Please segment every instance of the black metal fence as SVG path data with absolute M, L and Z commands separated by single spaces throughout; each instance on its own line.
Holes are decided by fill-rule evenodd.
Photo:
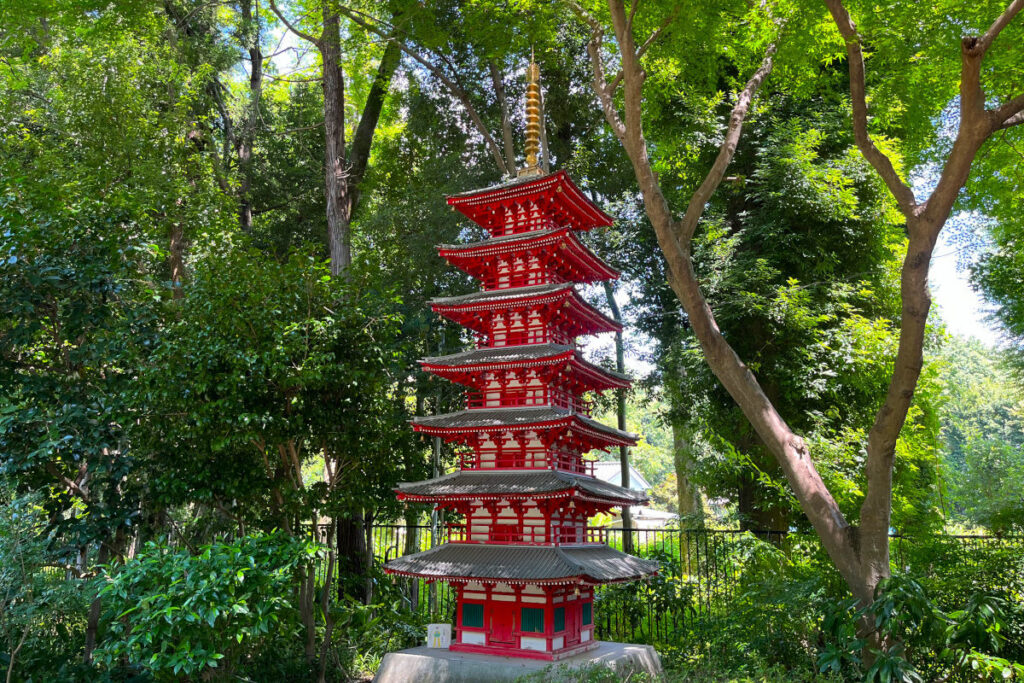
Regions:
M 685 530 L 669 529 L 632 529 L 633 554 L 660 561 L 659 575 L 644 581 L 598 587 L 595 594 L 595 622 L 598 638 L 634 642 L 654 642 L 668 639 L 674 631 L 692 625 L 696 619 L 727 609 L 735 596 L 746 568 L 756 561 L 782 562 L 806 560 L 828 568 L 829 563 L 816 537 L 807 534 L 706 529 Z M 975 575 L 979 586 L 1008 581 L 1024 582 L 1024 576 L 1006 577 L 1004 569 L 992 570 L 988 559 L 999 553 L 1024 559 L 1024 537 L 942 536 L 920 537 L 893 536 L 890 543 L 893 570 L 913 572 L 917 576 L 953 577 L 961 583 L 965 574 Z M 445 541 L 444 529 L 434 531 L 430 526 L 378 525 L 372 529 L 373 558 L 382 563 L 400 556 L 434 547 Z M 409 579 L 396 579 L 411 608 L 425 619 L 448 621 L 453 619 L 454 593 L 448 584 Z M 623 549 L 623 529 L 608 529 L 609 545 Z M 1024 575 L 1024 560 L 1018 566 Z

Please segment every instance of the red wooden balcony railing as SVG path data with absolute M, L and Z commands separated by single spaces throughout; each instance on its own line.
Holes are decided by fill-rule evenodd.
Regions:
M 460 470 L 496 469 L 523 469 L 532 470 L 555 469 L 587 476 L 594 476 L 594 460 L 581 460 L 577 456 L 561 454 L 544 454 L 528 452 L 524 455 L 520 450 L 508 452 L 495 452 L 481 453 L 474 451 L 465 451 L 460 454 Z
M 466 395 L 466 409 L 488 409 L 510 407 L 543 406 L 552 406 L 571 410 L 576 413 L 591 417 L 593 412 L 593 403 L 566 392 L 548 389 L 547 390 L 533 389 L 525 392 L 496 390 L 482 391 L 468 391 Z
M 576 527 L 554 527 L 550 529 L 550 538 L 547 527 L 539 526 L 532 526 L 509 528 L 514 525 L 501 525 L 491 526 L 487 535 L 477 532 L 477 538 L 471 540 L 465 524 L 448 524 L 447 529 L 447 543 L 482 543 L 508 545 L 559 545 L 606 544 L 608 540 L 608 530 L 602 527 L 587 527 L 583 529 Z

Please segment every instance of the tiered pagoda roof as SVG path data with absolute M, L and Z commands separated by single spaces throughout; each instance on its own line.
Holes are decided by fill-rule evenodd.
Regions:
M 577 436 L 584 437 L 593 444 L 592 448 L 601 448 L 622 445 L 636 445 L 637 435 L 622 431 L 586 417 L 571 409 L 549 406 L 472 409 L 439 415 L 418 417 L 413 420 L 414 430 L 435 436 L 447 437 L 456 440 L 459 435 L 497 429 L 506 432 L 548 430 L 574 431 Z
M 445 244 L 438 247 L 440 255 L 451 264 L 472 276 L 482 280 L 487 288 L 493 288 L 495 284 L 486 280 L 498 260 L 514 254 L 523 258 L 542 258 L 563 281 L 592 282 L 618 278 L 619 273 L 608 265 L 585 246 L 568 226 L 517 233 L 470 243 L 454 245 Z
M 623 505 L 634 505 L 643 503 L 647 498 L 643 493 L 611 484 L 592 477 L 551 470 L 531 471 L 460 471 L 430 480 L 402 483 L 398 489 L 398 499 L 413 502 L 434 502 L 439 499 L 454 500 L 480 500 L 543 499 L 561 497 L 591 498 Z
M 430 301 L 431 310 L 475 332 L 488 332 L 491 318 L 498 312 L 524 311 L 528 309 L 543 308 L 555 312 L 565 333 L 571 336 L 621 331 L 621 325 L 606 316 L 583 299 L 575 289 L 572 283 L 557 283 L 477 292 L 458 296 L 437 298 Z
M 601 391 L 630 386 L 629 377 L 595 365 L 584 359 L 582 354 L 572 346 L 559 344 L 533 344 L 524 346 L 486 347 L 444 356 L 426 358 L 420 361 L 423 368 L 433 374 L 464 385 L 477 386 L 481 372 L 498 371 L 541 369 L 546 373 L 559 373 L 572 378 L 582 391 L 590 390 Z
M 462 580 L 523 581 L 536 584 L 569 584 L 573 583 L 594 584 L 632 581 L 657 572 L 658 562 L 651 560 L 645 560 L 620 552 L 605 545 L 555 546 L 524 546 L 472 544 L 447 544 L 433 549 L 399 558 L 389 563 L 388 568 L 390 572 L 407 576 L 454 581 Z

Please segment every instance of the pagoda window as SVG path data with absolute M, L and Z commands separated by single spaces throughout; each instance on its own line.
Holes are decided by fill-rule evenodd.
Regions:
M 462 618 L 461 625 L 465 628 L 484 628 L 484 605 L 475 603 L 463 603 L 462 608 Z
M 587 625 L 592 625 L 592 602 L 585 602 L 582 606 L 582 624 L 586 626 Z
M 557 633 L 565 630 L 565 607 L 559 607 L 554 609 L 553 616 L 553 632 Z
M 544 620 L 544 614 L 545 610 L 542 608 L 521 607 L 520 631 L 528 633 L 544 633 L 545 629 Z

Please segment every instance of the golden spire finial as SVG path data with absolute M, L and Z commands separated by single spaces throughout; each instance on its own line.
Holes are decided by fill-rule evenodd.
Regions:
M 542 175 L 543 171 L 540 165 L 538 155 L 540 150 L 541 120 L 541 97 L 539 80 L 540 76 L 539 67 L 535 62 L 531 52 L 531 60 L 527 71 L 528 85 L 526 95 L 526 141 L 525 145 L 526 161 L 526 167 L 518 171 L 518 176 Z

